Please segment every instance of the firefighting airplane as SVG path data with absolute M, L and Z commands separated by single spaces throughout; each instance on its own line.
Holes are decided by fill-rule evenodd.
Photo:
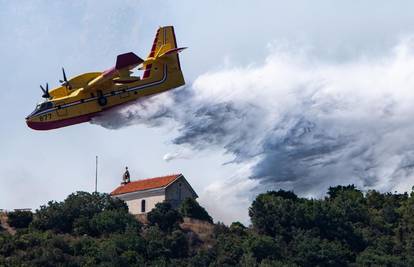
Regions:
M 29 127 L 36 130 L 49 130 L 89 121 L 103 111 L 108 109 L 142 97 L 160 93 L 186 84 L 181 69 L 178 53 L 185 49 L 177 47 L 173 26 L 167 26 L 158 28 L 150 53 L 145 61 L 131 52 L 118 55 L 115 66 L 103 72 L 92 72 L 82 74 L 68 80 L 62 67 L 63 79 L 60 86 L 49 91 L 48 84 L 44 87 L 40 85 L 45 101 L 37 105 L 34 111 L 26 117 L 26 122 Z M 142 77 L 131 76 L 133 68 L 138 67 L 144 71 Z

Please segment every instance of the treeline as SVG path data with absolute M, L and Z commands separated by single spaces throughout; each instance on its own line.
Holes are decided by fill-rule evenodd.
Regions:
M 112 198 L 106 194 L 91 194 L 84 192 L 78 192 L 69 196 L 62 202 L 50 202 L 34 213 L 26 212 L 9 213 L 9 223 L 18 229 L 14 236 L 0 230 L 0 266 L 270 266 L 414 266 L 414 193 L 404 194 L 381 193 L 374 191 L 362 192 L 351 185 L 331 187 L 324 199 L 311 199 L 301 198 L 289 191 L 273 191 L 258 195 L 249 209 L 251 224 L 248 228 L 237 221 L 228 226 L 218 222 L 209 237 L 201 237 L 191 231 L 181 229 L 180 224 L 184 217 L 191 217 L 206 221 L 212 222 L 211 216 L 195 201 L 188 198 L 179 209 L 174 211 L 168 203 L 160 203 L 148 215 L 149 225 L 143 225 L 130 215 L 124 202 Z

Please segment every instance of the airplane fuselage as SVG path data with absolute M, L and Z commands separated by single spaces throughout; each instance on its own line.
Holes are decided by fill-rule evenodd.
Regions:
M 180 86 L 185 83 L 181 70 L 178 66 L 164 64 L 159 68 L 151 68 L 151 75 L 147 78 L 140 79 L 133 81 L 117 81 L 110 80 L 96 88 L 93 92 L 82 88 L 74 90 L 69 95 L 61 97 L 54 98 L 41 104 L 26 118 L 26 122 L 29 127 L 36 130 L 49 130 L 89 121 L 103 111 L 143 97 L 163 92 Z M 54 90 L 64 90 L 64 88 L 60 87 Z

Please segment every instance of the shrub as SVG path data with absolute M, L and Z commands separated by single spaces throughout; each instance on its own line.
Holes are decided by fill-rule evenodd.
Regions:
M 77 232 L 88 233 L 87 222 L 97 214 L 105 210 L 117 210 L 127 213 L 127 207 L 125 203 L 118 199 L 113 199 L 109 194 L 81 192 L 77 192 L 70 195 L 62 202 L 56 202 L 52 201 L 48 203 L 48 205 L 41 206 L 39 210 L 36 211 L 36 215 L 31 225 L 34 228 L 40 230 L 53 230 L 60 233 L 72 233 L 76 229 Z
M 279 258 L 281 254 L 281 250 L 277 242 L 272 238 L 268 236 L 261 236 L 257 235 L 259 236 L 253 236 L 246 240 L 245 246 L 250 253 L 252 253 L 253 257 L 259 262 L 260 262 L 264 259 L 275 259 Z
M 16 210 L 16 211 L 8 213 L 8 222 L 10 226 L 17 228 L 27 228 L 30 223 L 31 223 L 33 219 L 33 215 L 31 211 L 24 211 Z
M 123 233 L 129 228 L 135 229 L 135 234 L 137 234 L 142 225 L 132 215 L 122 210 L 106 210 L 97 214 L 91 219 L 89 228 L 92 229 L 93 233 L 97 235 L 105 235 L 115 233 Z
M 151 225 L 156 225 L 163 231 L 171 231 L 174 227 L 178 226 L 179 223 L 182 222 L 182 217 L 180 213 L 174 209 L 172 207 L 169 202 L 162 202 L 156 204 L 155 208 L 148 213 L 147 218 Z
M 177 230 L 173 232 L 172 232 L 170 236 L 167 237 L 167 247 L 169 248 L 170 252 L 170 257 L 173 258 L 183 258 L 188 256 L 189 245 L 186 237 L 181 231 Z
M 182 215 L 183 216 L 201 220 L 213 223 L 213 219 L 212 218 L 205 209 L 201 206 L 199 204 L 195 199 L 191 198 L 186 198 L 181 205 L 179 210 Z
M 242 223 L 237 221 L 232 223 L 229 228 L 230 232 L 241 236 L 246 234 L 246 229 L 247 229 Z

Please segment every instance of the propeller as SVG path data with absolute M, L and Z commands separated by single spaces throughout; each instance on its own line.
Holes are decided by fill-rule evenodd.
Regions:
M 48 99 L 50 98 L 48 83 L 46 83 L 46 88 L 44 88 L 41 84 L 40 87 L 43 93 L 42 97 Z
M 71 89 L 71 87 L 67 79 L 65 71 L 63 67 L 62 66 L 63 80 L 59 80 L 59 81 L 62 85 L 63 86 L 68 87 L 66 88 Z

